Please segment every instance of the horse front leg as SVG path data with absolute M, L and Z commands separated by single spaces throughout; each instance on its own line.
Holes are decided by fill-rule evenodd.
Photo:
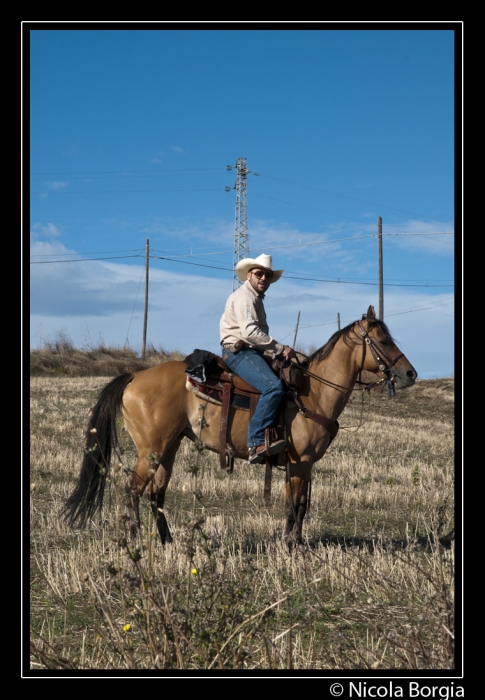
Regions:
M 295 546 L 302 543 L 302 531 L 303 521 L 307 510 L 308 496 L 308 488 L 310 473 L 310 468 L 308 472 L 295 476 L 287 477 L 285 506 L 286 514 L 286 525 L 284 538 L 290 550 Z

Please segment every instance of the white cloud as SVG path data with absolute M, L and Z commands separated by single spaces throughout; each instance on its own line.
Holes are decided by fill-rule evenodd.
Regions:
M 51 223 L 46 224 L 48 225 L 43 225 L 39 223 L 34 223 L 30 231 L 31 239 L 35 239 L 39 237 L 52 238 L 56 238 L 61 236 L 62 234 L 58 227 Z
M 393 245 L 401 249 L 412 250 L 432 255 L 448 256 L 453 256 L 455 251 L 455 246 L 454 225 L 450 223 L 437 222 L 433 223 L 411 220 L 406 223 L 394 226 L 385 226 L 383 232 L 386 237 L 386 245 Z
M 292 343 L 298 311 L 301 319 L 296 343 L 320 348 L 337 328 L 337 314 L 342 327 L 361 316 L 372 303 L 378 309 L 378 285 L 346 284 L 357 268 L 361 278 L 375 279 L 376 223 L 364 227 L 336 226 L 323 232 L 299 230 L 295 227 L 253 220 L 251 224 L 251 242 L 258 241 L 249 254 L 254 257 L 264 252 L 272 255 L 275 268 L 285 268 L 285 277 L 270 289 L 265 302 L 271 332 L 277 339 Z M 122 346 L 127 342 L 139 349 L 142 341 L 145 269 L 143 263 L 136 265 L 91 260 L 86 262 L 63 262 L 31 265 L 31 324 L 32 346 L 36 347 L 42 334 L 54 335 L 63 328 L 79 348 L 85 343 L 86 328 L 94 339 L 101 335 L 107 344 Z M 147 342 L 188 353 L 197 347 L 218 352 L 218 325 L 225 301 L 232 288 L 232 273 L 228 270 L 224 279 L 203 276 L 213 274 L 209 269 L 185 266 L 187 272 L 174 272 L 169 267 L 172 263 L 154 262 L 150 268 Z M 412 290 L 390 286 L 385 288 L 385 319 L 402 350 L 416 367 L 420 376 L 446 376 L 453 373 L 454 325 L 451 294 L 436 295 L 430 289 Z M 198 225 L 182 220 L 156 221 L 149 225 L 132 225 L 133 229 L 149 237 L 153 255 L 194 254 L 190 262 L 231 268 L 235 222 L 215 218 Z M 31 229 L 31 260 L 43 263 L 49 259 L 68 260 L 74 252 L 60 242 L 61 230 L 51 222 L 46 225 L 36 222 Z M 386 261 L 390 254 L 392 241 L 397 255 L 401 245 L 412 252 L 424 237 L 407 236 L 386 238 Z M 398 228 L 399 234 L 438 230 L 433 225 L 411 220 Z M 292 272 L 335 280 L 341 277 L 342 283 L 323 283 L 290 279 Z M 431 241 L 422 253 L 449 254 Z M 360 239 L 362 245 L 344 240 L 358 235 L 373 237 Z M 372 253 L 362 254 L 363 246 L 372 246 Z
M 151 158 L 149 162 L 159 164 L 163 162 L 162 160 L 162 156 L 166 155 L 164 151 L 160 151 L 158 155 Z
M 77 348 L 86 343 L 86 328 L 92 338 L 102 337 L 106 344 L 121 347 L 128 341 L 134 348 L 140 348 L 142 342 L 144 303 L 144 267 L 94 261 L 38 266 L 32 272 L 31 347 L 37 347 L 41 341 L 41 335 L 54 337 L 60 329 L 67 333 Z M 176 349 L 188 354 L 195 348 L 219 352 L 219 321 L 226 299 L 232 288 L 230 275 L 227 279 L 206 278 L 196 274 L 182 274 L 165 270 L 150 270 L 147 343 L 170 350 Z M 300 324 L 296 344 L 321 347 L 337 328 L 337 314 L 342 327 L 361 317 L 371 303 L 378 309 L 377 290 L 368 291 L 358 285 L 322 285 L 298 282 L 283 279 L 269 289 L 265 302 L 271 333 L 275 338 L 292 344 L 297 315 L 300 310 Z M 386 320 L 399 346 L 416 368 L 421 377 L 448 376 L 453 373 L 453 319 L 442 312 L 452 313 L 450 306 L 436 306 L 441 302 L 450 303 L 451 295 L 431 296 L 425 293 L 390 292 L 385 298 Z
M 207 220 L 198 225 L 182 221 L 167 221 L 165 218 L 163 222 L 153 222 L 140 228 L 142 234 L 150 236 L 166 236 L 171 243 L 168 247 L 165 242 L 158 244 L 154 238 L 152 245 L 167 252 L 171 250 L 189 254 L 191 250 L 195 251 L 198 247 L 196 242 L 200 242 L 200 247 L 206 252 L 209 246 L 213 245 L 220 249 L 232 251 L 234 239 L 234 223 L 221 220 Z M 181 243 L 175 246 L 173 242 Z

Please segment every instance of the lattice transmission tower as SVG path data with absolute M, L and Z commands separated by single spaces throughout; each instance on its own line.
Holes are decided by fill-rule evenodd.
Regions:
M 235 226 L 234 241 L 233 266 L 233 283 L 232 287 L 234 292 L 242 283 L 237 276 L 236 271 L 236 265 L 242 259 L 249 257 L 248 207 L 247 188 L 247 175 L 250 173 L 257 176 L 258 174 L 248 170 L 246 164 L 246 158 L 238 158 L 235 166 L 237 171 L 236 182 L 234 188 L 236 192 Z M 233 166 L 226 166 L 226 170 L 231 170 Z

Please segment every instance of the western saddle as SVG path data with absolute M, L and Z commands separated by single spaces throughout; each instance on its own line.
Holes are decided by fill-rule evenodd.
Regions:
M 192 373 L 188 367 L 186 370 L 188 387 L 199 396 L 221 406 L 220 435 L 220 447 L 219 451 L 221 468 L 232 474 L 234 467 L 234 453 L 227 440 L 228 417 L 230 405 L 250 411 L 250 419 L 254 413 L 260 396 L 260 392 L 231 371 L 221 357 L 204 351 L 194 351 L 194 355 L 184 359 L 189 365 L 196 352 L 202 352 L 205 356 L 205 371 Z M 264 356 L 271 368 L 284 383 L 285 393 L 280 414 L 289 404 L 296 405 L 302 416 L 316 421 L 328 429 L 332 439 L 337 435 L 338 423 L 312 411 L 304 406 L 297 392 L 303 387 L 304 370 L 297 364 Z M 278 455 L 266 459 L 264 499 L 267 504 L 271 496 L 271 483 L 272 467 L 277 465 Z M 273 439 L 279 434 L 276 426 L 268 429 L 270 433 L 269 437 Z M 280 431 L 284 432 L 284 420 L 280 420 Z

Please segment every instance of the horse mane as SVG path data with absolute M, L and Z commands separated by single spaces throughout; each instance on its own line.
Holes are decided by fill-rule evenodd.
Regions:
M 303 366 L 308 367 L 315 361 L 319 362 L 325 359 L 330 355 L 338 341 L 342 338 L 344 342 L 348 345 L 350 341 L 349 337 L 357 321 L 354 321 L 343 328 L 335 332 L 323 346 L 317 350 L 302 363 Z M 369 328 L 369 330 L 375 327 L 380 327 L 390 341 L 395 342 L 386 324 L 382 321 L 378 319 L 374 319 Z M 366 319 L 366 314 L 362 314 L 362 319 Z

